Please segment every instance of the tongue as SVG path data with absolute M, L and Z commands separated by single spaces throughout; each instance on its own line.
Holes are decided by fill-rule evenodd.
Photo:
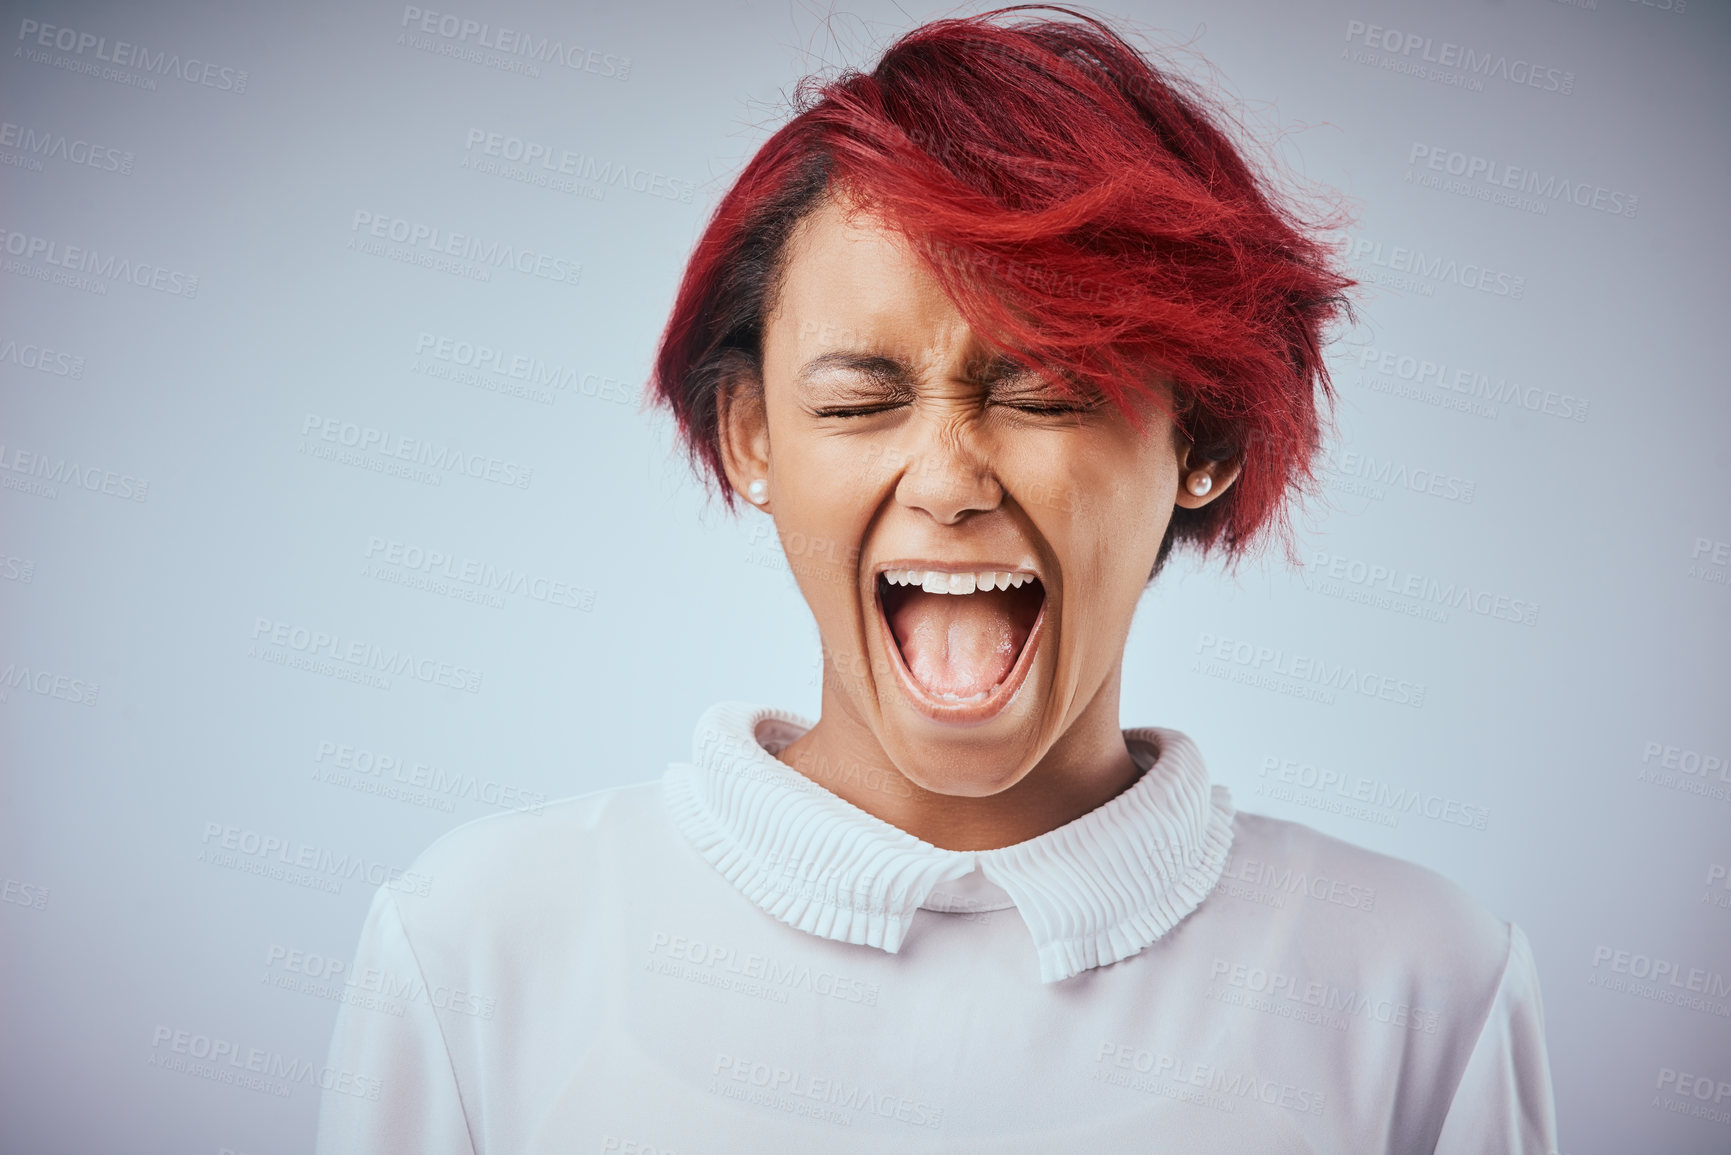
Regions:
M 914 679 L 929 693 L 967 698 L 987 692 L 1008 675 L 1031 627 L 1020 623 L 1008 593 L 997 591 L 960 595 L 929 594 L 914 589 L 889 613 L 889 623 L 905 662 Z

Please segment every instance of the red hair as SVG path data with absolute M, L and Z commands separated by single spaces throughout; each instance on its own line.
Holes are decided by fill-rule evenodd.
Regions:
M 837 187 L 909 238 L 979 337 L 1070 389 L 1098 391 L 1135 420 L 1134 398 L 1158 399 L 1157 377 L 1172 383 L 1177 424 L 1203 458 L 1242 462 L 1236 485 L 1201 510 L 1176 509 L 1160 558 L 1179 540 L 1237 557 L 1264 531 L 1285 532 L 1289 497 L 1309 483 L 1332 388 L 1320 353 L 1326 330 L 1346 312 L 1347 279 L 1328 247 L 1246 162 L 1193 87 L 1155 67 L 1104 23 L 1060 8 L 1075 20 L 1006 20 L 1008 9 L 920 26 L 890 47 L 873 71 L 800 85 L 800 112 L 763 145 L 722 200 L 694 250 L 657 354 L 652 399 L 673 409 L 695 467 L 715 480 L 732 508 L 720 450 L 717 392 L 739 369 L 761 370 L 761 341 L 787 241 L 795 225 Z

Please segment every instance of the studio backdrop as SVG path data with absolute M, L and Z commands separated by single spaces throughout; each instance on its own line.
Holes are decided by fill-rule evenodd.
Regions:
M 437 890 L 413 862 L 438 835 L 471 819 L 661 775 L 709 704 L 732 697 L 817 715 L 820 646 L 768 517 L 708 501 L 642 389 L 689 248 L 723 189 L 786 112 L 800 76 L 869 64 L 900 33 L 953 9 L 888 2 L 132 4 L 7 3 L 0 111 L 0 1148 L 34 1152 L 301 1152 L 309 1148 L 321 1093 L 366 1093 L 365 1075 L 323 1066 L 338 1004 L 362 998 L 382 1014 L 417 998 L 485 1017 L 487 993 L 386 989 L 347 967 L 375 889 Z M 1231 105 L 1291 186 L 1352 213 L 1338 238 L 1361 285 L 1358 319 L 1329 356 L 1339 398 L 1321 494 L 1298 518 L 1297 566 L 1273 555 L 1231 574 L 1177 560 L 1146 594 L 1126 655 L 1124 723 L 1187 730 L 1237 803 L 1432 867 L 1529 933 L 1541 978 L 1564 1150 L 1573 1155 L 1731 1150 L 1731 412 L 1726 376 L 1731 7 L 1716 0 L 1160 1 L 1098 10 Z M 1272 905 L 1365 901 L 1351 880 L 1234 879 Z

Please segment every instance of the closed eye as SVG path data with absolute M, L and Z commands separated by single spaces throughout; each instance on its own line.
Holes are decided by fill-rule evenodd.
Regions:
M 1097 407 L 1093 404 L 1054 402 L 1000 402 L 998 403 L 1021 412 L 1043 415 L 1073 414 L 1088 412 Z
M 905 406 L 909 402 L 899 400 L 867 405 L 843 406 L 830 406 L 811 409 L 813 415 L 820 418 L 844 418 L 868 416 L 889 411 Z
M 1024 394 L 1005 397 L 993 397 L 993 403 L 1024 413 L 1041 416 L 1080 415 L 1095 411 L 1104 404 L 1104 398 L 1099 396 L 1076 399 L 1070 399 L 1060 395 L 1050 393 Z
M 889 411 L 911 402 L 915 394 L 914 373 L 909 366 L 893 357 L 878 353 L 841 350 L 824 354 L 807 363 L 798 375 L 796 383 L 802 393 L 806 411 L 815 418 L 848 418 L 869 416 Z
M 1075 415 L 1091 412 L 1105 402 L 1105 398 L 1096 391 L 1078 390 L 1077 394 L 1054 388 L 1049 379 L 1038 373 L 1019 367 L 1002 365 L 998 373 L 988 381 L 990 402 L 1024 413 L 1041 416 Z

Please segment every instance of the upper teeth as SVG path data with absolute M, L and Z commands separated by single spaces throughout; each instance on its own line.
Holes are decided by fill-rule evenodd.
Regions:
M 978 591 L 1017 588 L 1035 578 L 1030 574 L 990 571 L 953 573 L 941 571 L 925 571 L 910 569 L 888 569 L 883 575 L 890 584 L 918 586 L 928 593 L 945 594 L 969 594 Z

